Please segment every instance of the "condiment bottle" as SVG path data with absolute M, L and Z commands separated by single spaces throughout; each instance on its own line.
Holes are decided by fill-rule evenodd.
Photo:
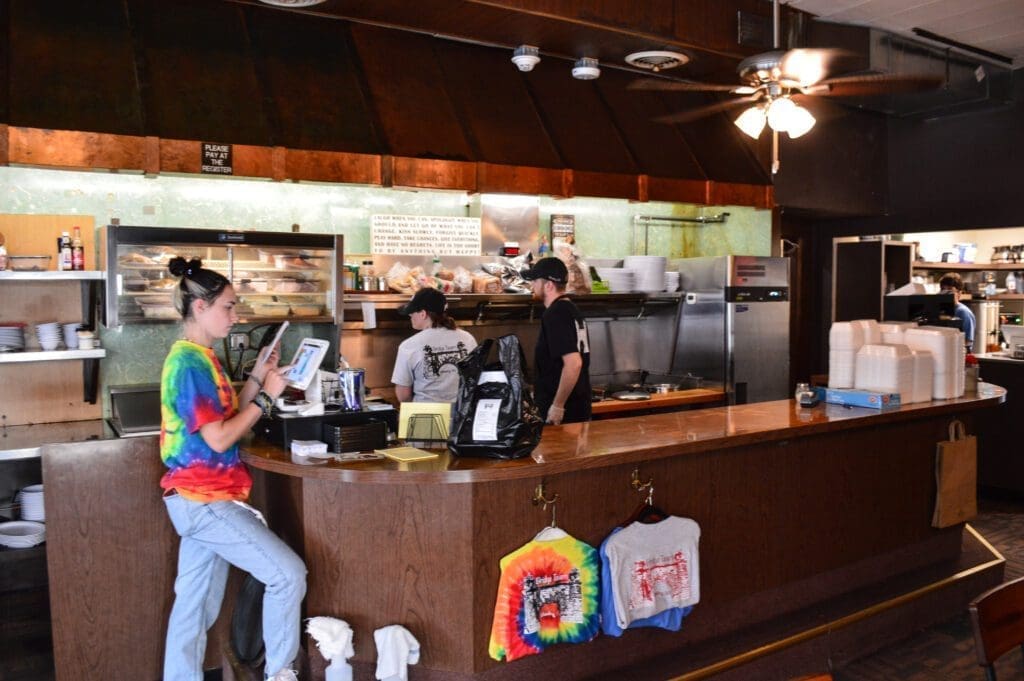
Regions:
M 85 262 L 84 249 L 79 226 L 73 228 L 74 234 L 71 247 L 72 249 L 72 269 L 76 271 L 83 271 Z
M 59 269 L 65 271 L 71 271 L 73 268 L 73 256 L 71 242 L 71 238 L 68 232 L 62 232 L 59 262 Z

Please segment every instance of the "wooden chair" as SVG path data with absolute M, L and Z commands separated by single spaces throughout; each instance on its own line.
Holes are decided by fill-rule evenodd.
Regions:
M 997 659 L 1016 646 L 1020 646 L 1024 654 L 1024 577 L 1004 583 L 987 591 L 970 603 L 969 607 L 975 639 L 975 646 L 979 663 L 984 668 L 987 681 L 997 681 L 994 664 Z

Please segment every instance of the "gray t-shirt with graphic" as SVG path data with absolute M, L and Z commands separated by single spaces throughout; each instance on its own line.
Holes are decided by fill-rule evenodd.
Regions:
M 456 363 L 478 345 L 472 335 L 461 329 L 430 328 L 420 331 L 400 344 L 391 381 L 398 385 L 412 388 L 415 402 L 454 402 L 458 393 L 459 377 Z

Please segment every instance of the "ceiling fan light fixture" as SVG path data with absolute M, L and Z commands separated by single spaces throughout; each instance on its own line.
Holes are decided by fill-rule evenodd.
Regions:
M 795 139 L 805 134 L 814 127 L 816 120 L 812 114 L 805 108 L 796 104 L 789 117 L 789 125 L 787 132 L 790 138 Z
M 766 124 L 766 114 L 762 107 L 758 106 L 752 106 L 739 115 L 733 123 L 744 133 L 754 139 L 758 139 Z

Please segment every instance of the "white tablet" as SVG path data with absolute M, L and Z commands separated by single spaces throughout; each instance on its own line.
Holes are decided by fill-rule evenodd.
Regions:
M 300 390 L 306 390 L 316 375 L 330 344 L 327 340 L 304 338 L 297 349 L 289 366 L 289 370 L 282 375 L 290 386 Z

